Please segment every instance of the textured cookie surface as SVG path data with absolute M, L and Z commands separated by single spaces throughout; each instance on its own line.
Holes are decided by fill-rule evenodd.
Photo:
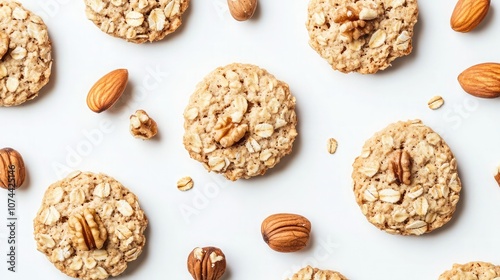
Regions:
M 354 71 L 365 74 L 374 73 L 389 67 L 394 59 L 411 53 L 412 45 L 413 27 L 417 21 L 418 13 L 417 0 L 314 0 L 310 0 L 308 10 L 308 18 L 306 24 L 310 39 L 309 44 L 314 49 L 336 69 L 345 73 Z
M 440 275 L 439 280 L 500 280 L 500 267 L 490 263 L 482 262 L 470 262 L 465 264 L 454 264 L 451 270 L 446 271 Z
M 442 226 L 451 219 L 460 196 L 461 184 L 457 171 L 457 163 L 450 149 L 441 137 L 430 128 L 426 126 L 419 120 L 393 123 L 384 129 L 378 132 L 364 144 L 361 155 L 354 160 L 352 174 L 355 198 L 363 213 L 370 222 L 379 228 L 393 234 L 412 235 L 418 235 L 429 232 Z
M 184 112 L 184 124 L 185 132 L 183 140 L 185 146 L 191 157 L 203 163 L 207 170 L 223 174 L 228 179 L 235 180 L 264 174 L 268 168 L 274 167 L 283 156 L 291 152 L 293 142 L 297 135 L 296 126 L 295 99 L 291 94 L 287 84 L 278 80 L 265 70 L 253 65 L 236 63 L 215 69 L 200 82 L 191 97 L 189 103 Z
M 321 270 L 317 268 L 314 268 L 310 266 L 308 266 L 303 268 L 293 275 L 292 278 L 286 279 L 289 280 L 346 280 L 348 279 L 338 272 L 329 270 Z
M 84 0 L 86 5 L 86 12 L 87 18 L 93 22 L 104 32 L 113 36 L 121 38 L 131 42 L 138 43 L 151 42 L 161 40 L 167 35 L 175 31 L 182 24 L 182 16 L 189 5 L 189 0 L 88 0 Z
M 136 196 L 113 178 L 102 174 L 76 172 L 66 178 L 51 185 L 46 191 L 40 208 L 34 220 L 34 234 L 37 244 L 37 249 L 46 255 L 49 260 L 60 270 L 69 276 L 84 279 L 105 279 L 109 277 L 118 275 L 126 269 L 127 263 L 136 259 L 141 253 L 145 244 L 145 237 L 143 233 L 149 222 L 140 207 Z M 90 238 L 96 244 L 101 243 L 102 248 L 88 248 Z M 83 217 L 79 224 L 83 227 L 74 224 L 75 217 Z M 83 226 L 86 222 L 92 230 L 86 230 Z M 85 234 L 91 235 L 85 238 Z
M 16 1 L 8 1 L 0 0 L 0 106 L 12 106 L 19 105 L 37 96 L 41 88 L 48 83 L 50 77 L 52 61 L 51 56 L 51 45 L 48 35 L 47 28 L 42 19 L 25 8 Z

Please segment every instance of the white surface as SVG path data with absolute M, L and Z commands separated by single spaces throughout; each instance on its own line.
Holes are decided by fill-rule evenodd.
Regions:
M 480 100 L 464 93 L 455 78 L 461 71 L 474 64 L 489 61 L 499 61 L 500 2 L 492 1 L 492 8 L 484 23 L 474 32 L 467 34 L 455 33 L 448 25 L 455 1 L 420 1 L 420 16 L 415 32 L 413 53 L 408 57 L 396 60 L 393 67 L 375 75 L 343 74 L 335 71 L 309 47 L 306 27 L 307 1 L 274 0 L 261 1 L 255 19 L 238 23 L 229 16 L 224 0 L 193 0 L 180 29 L 161 42 L 137 45 L 105 35 L 85 17 L 83 1 L 59 0 L 24 0 L 25 6 L 40 14 L 48 26 L 53 45 L 54 66 L 51 81 L 36 100 L 16 108 L 0 108 L 2 127 L 0 146 L 11 146 L 23 154 L 30 178 L 16 193 L 18 222 L 17 239 L 18 244 L 16 273 L 7 272 L 7 263 L 0 261 L 0 279 L 70 279 L 61 273 L 37 250 L 32 231 L 32 222 L 46 187 L 64 174 L 57 171 L 57 166 L 106 173 L 116 178 L 138 195 L 141 204 L 150 220 L 145 251 L 118 279 L 191 279 L 186 267 L 187 254 L 196 246 L 218 246 L 227 256 L 228 268 L 224 279 L 282 279 L 306 264 L 339 271 L 351 279 L 435 279 L 453 264 L 479 260 L 500 264 L 499 218 L 500 214 L 500 190 L 491 174 L 500 161 L 500 100 Z M 190 159 L 182 144 L 184 108 L 197 83 L 214 68 L 233 62 L 246 62 L 261 66 L 288 83 L 297 100 L 299 138 L 295 142 L 293 153 L 263 177 L 235 182 L 226 181 L 221 175 L 207 173 L 200 163 Z M 449 224 L 433 233 L 418 237 L 393 236 L 378 230 L 367 221 L 356 204 L 351 188 L 351 165 L 365 140 L 389 123 L 418 117 L 442 135 L 456 155 L 463 184 L 463 192 L 454 217 Z M 278 212 L 290 212 L 305 215 L 312 223 L 312 242 L 305 251 L 287 254 L 274 252 L 262 241 L 259 225 L 266 216 Z M 89 89 L 98 78 L 116 68 L 128 68 L 129 86 L 120 104 L 101 114 L 95 114 L 86 107 L 85 98 Z M 159 124 L 159 137 L 151 142 L 134 139 L 128 132 L 128 116 L 138 108 L 145 109 Z M 0 260 L 6 260 L 6 192 L 0 192 Z M 188 174 L 195 180 L 194 190 L 180 193 L 175 186 L 177 179 Z M 434 95 L 442 95 L 446 103 L 440 110 L 431 111 L 426 102 Z M 334 136 L 339 142 L 338 152 L 332 156 L 326 152 L 326 139 Z M 86 135 L 103 127 L 112 128 L 94 135 L 93 144 Z

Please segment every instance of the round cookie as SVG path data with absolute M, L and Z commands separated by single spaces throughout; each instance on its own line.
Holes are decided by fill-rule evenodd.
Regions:
M 308 266 L 303 268 L 297 272 L 292 276 L 293 277 L 286 280 L 347 280 L 347 278 L 338 272 L 329 270 L 321 270 L 317 268 L 314 268 L 310 266 Z
M 454 264 L 451 270 L 446 271 L 440 275 L 438 280 L 491 280 L 500 279 L 500 267 L 486 262 L 471 262 L 464 264 Z
M 457 163 L 452 152 L 442 138 L 430 128 L 426 126 L 419 120 L 393 123 L 377 133 L 364 144 L 361 155 L 356 158 L 353 164 L 353 187 L 356 200 L 366 218 L 375 226 L 389 233 L 405 235 L 420 235 L 435 230 L 449 221 L 455 211 L 460 196 L 461 184 L 457 171 Z
M 184 112 L 184 122 L 185 133 L 183 139 L 184 145 L 191 157 L 203 163 L 207 170 L 223 174 L 227 178 L 233 181 L 242 178 L 247 179 L 251 177 L 264 174 L 266 170 L 275 166 L 283 156 L 291 152 L 293 143 L 297 135 L 296 127 L 295 98 L 291 94 L 287 84 L 278 80 L 265 70 L 253 65 L 235 63 L 216 69 L 205 77 L 203 81 L 198 84 Z
M 190 0 L 163 0 L 159 1 L 143 0 L 84 0 L 86 7 L 86 16 L 90 20 L 104 32 L 113 36 L 121 38 L 131 42 L 138 43 L 150 42 L 162 40 L 165 36 L 175 31 L 181 25 L 183 13 L 187 10 Z
M 20 3 L 13 1 L 0 0 L 0 106 L 16 106 L 36 97 L 42 87 L 48 83 L 51 72 L 52 61 L 51 54 L 51 43 L 48 36 L 47 28 L 42 19 L 23 7 Z
M 310 39 L 309 44 L 315 50 L 337 70 L 345 73 L 350 72 L 357 72 L 365 74 L 370 74 L 389 67 L 394 59 L 411 53 L 412 45 L 413 27 L 417 21 L 418 13 L 417 0 L 363 0 L 359 1 L 353 0 L 310 0 L 308 8 L 308 18 L 306 24 Z
M 54 183 L 48 187 L 43 198 L 41 206 L 34 220 L 34 234 L 38 250 L 46 255 L 49 260 L 60 270 L 69 276 L 84 279 L 103 279 L 121 274 L 127 267 L 127 263 L 134 260 L 141 254 L 146 240 L 143 233 L 147 226 L 148 221 L 139 205 L 137 197 L 117 181 L 106 175 L 87 172 L 75 172 L 64 179 Z

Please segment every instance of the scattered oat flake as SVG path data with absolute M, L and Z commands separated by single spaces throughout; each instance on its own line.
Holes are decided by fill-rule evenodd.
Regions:
M 428 107 L 433 110 L 439 109 L 444 103 L 444 99 L 440 96 L 433 96 L 428 102 Z
M 187 191 L 193 188 L 194 184 L 194 183 L 191 177 L 187 176 L 178 180 L 177 184 L 177 188 L 182 191 Z
M 334 154 L 336 151 L 338 146 L 338 142 L 333 138 L 329 138 L 327 142 L 327 147 L 328 151 L 330 154 Z

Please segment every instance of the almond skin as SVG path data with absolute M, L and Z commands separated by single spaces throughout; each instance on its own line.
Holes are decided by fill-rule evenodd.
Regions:
M 493 98 L 500 97 L 500 63 L 481 63 L 473 66 L 465 70 L 458 76 L 458 80 L 462 88 L 468 93 L 474 96 L 484 98 Z
M 262 237 L 271 249 L 280 252 L 296 252 L 306 247 L 310 238 L 311 225 L 310 221 L 305 217 L 295 214 L 282 213 L 278 214 L 274 214 L 268 217 L 262 222 L 261 229 Z
M 112 106 L 120 97 L 124 91 L 128 82 L 128 73 L 127 69 L 117 69 L 105 75 L 97 81 L 89 91 L 87 98 L 87 104 L 89 108 L 93 111 L 97 113 L 103 112 Z
M 235 19 L 239 21 L 244 21 L 250 19 L 253 15 L 256 9 L 257 5 L 257 0 L 227 0 L 229 10 L 234 19 Z
M 459 0 L 456 5 L 453 12 L 450 20 L 450 24 L 453 30 L 460 32 L 468 32 L 472 30 L 479 25 L 484 18 L 488 12 L 490 5 L 490 0 Z

